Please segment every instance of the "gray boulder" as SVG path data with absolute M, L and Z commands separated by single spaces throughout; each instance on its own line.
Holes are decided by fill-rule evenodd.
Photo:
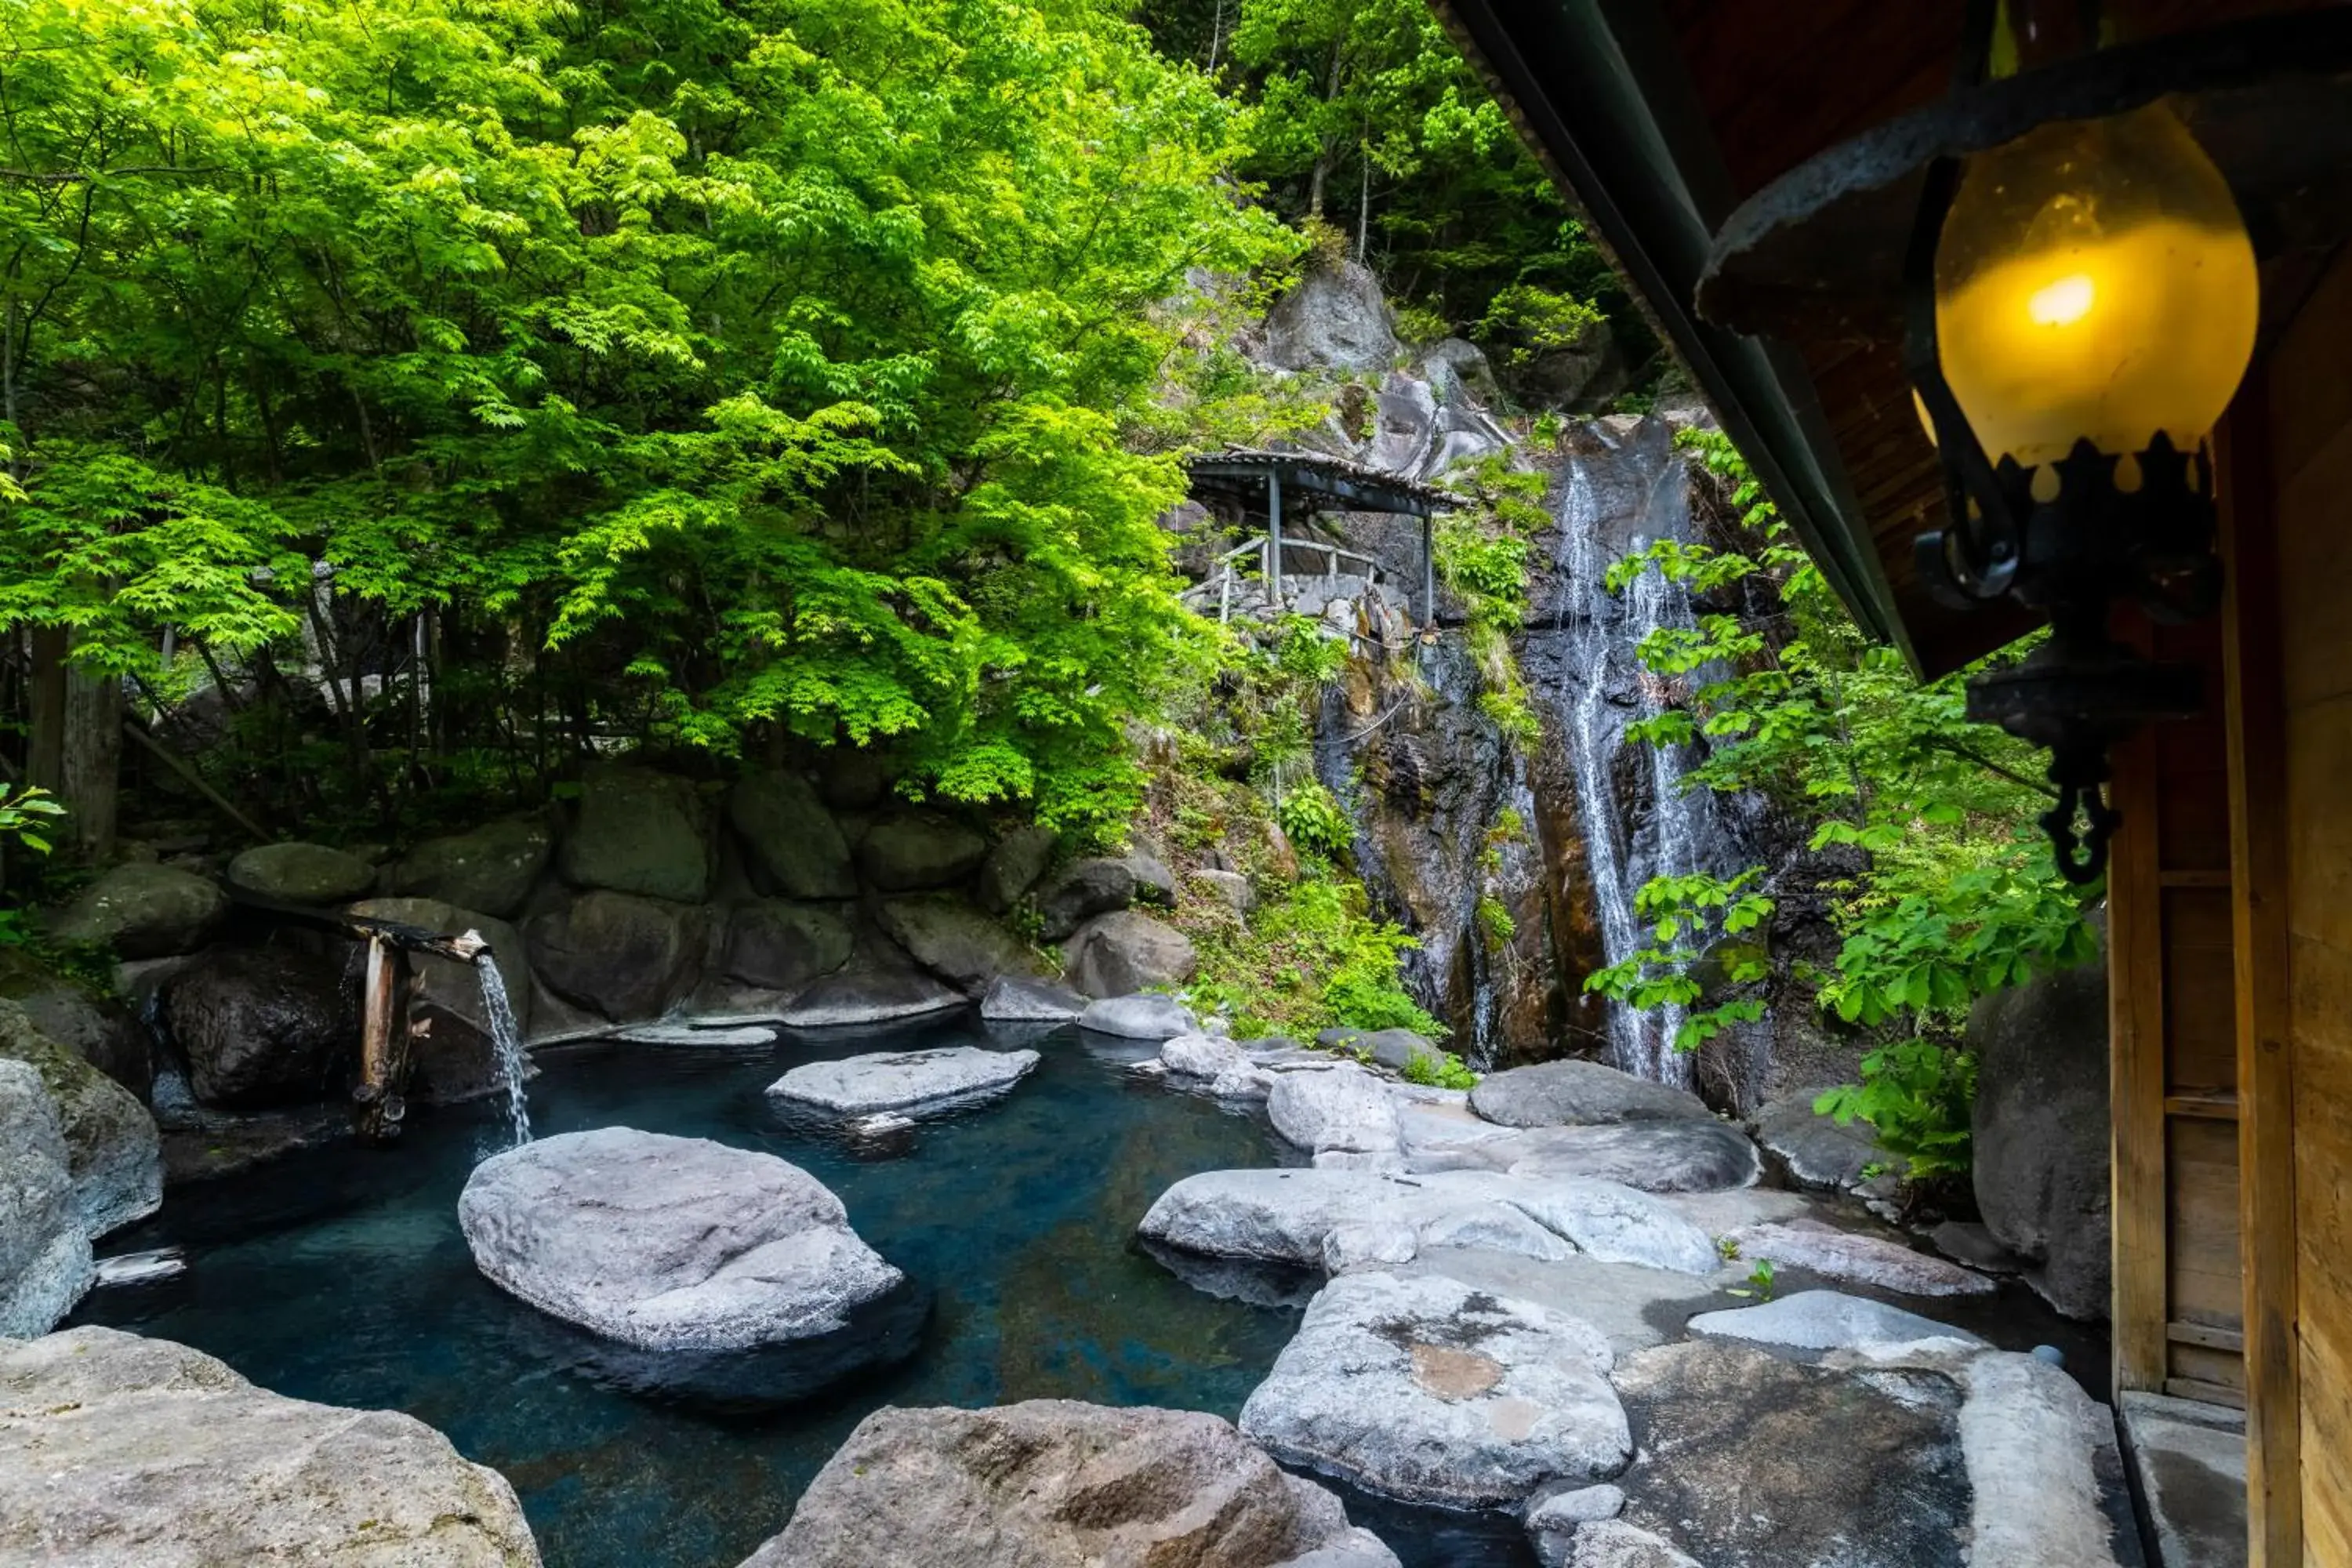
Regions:
M 928 974 L 871 954 L 863 954 L 806 988 L 778 1012 L 777 1020 L 795 1028 L 823 1028 L 877 1025 L 958 1011 L 970 1004 L 965 994 Z
M 1190 873 L 1190 879 L 1213 899 L 1226 906 L 1235 916 L 1246 917 L 1255 906 L 1255 893 L 1247 877 L 1238 872 L 1218 869 L 1199 869 Z
M 724 962 L 727 974 L 750 985 L 780 992 L 794 992 L 839 969 L 850 959 L 855 942 L 850 927 L 833 910 L 764 899 L 738 905 L 729 913 Z
M 857 847 L 857 860 L 867 880 L 884 893 L 934 889 L 960 883 L 978 869 L 989 853 L 988 840 L 968 826 L 932 814 L 907 813 L 886 817 L 870 828 Z
M 1465 1169 L 1509 1170 L 1519 1173 L 1584 1176 L 1659 1193 L 1704 1192 L 1750 1185 L 1758 1180 L 1762 1167 L 1755 1146 L 1739 1129 L 1720 1121 L 1695 1120 L 1531 1129 L 1496 1137 L 1427 1146 L 1408 1158 L 1414 1171 Z
M 980 996 L 1000 975 L 1034 973 L 1040 965 L 1025 942 L 989 916 L 959 899 L 937 895 L 887 900 L 876 911 L 883 931 L 925 969 L 971 994 Z
M 1034 887 L 1049 868 L 1058 838 L 1053 829 L 1033 825 L 1016 828 L 996 842 L 981 868 L 976 894 L 982 908 L 998 915 L 1007 913 Z
M 1531 1531 L 1542 1568 L 1706 1568 L 1663 1536 L 1614 1519 L 1579 1526 L 1570 1537 L 1555 1531 L 1538 1536 Z
M 1983 1222 L 2000 1243 L 2035 1266 L 2027 1278 L 2060 1311 L 2081 1319 L 2104 1320 L 2109 1312 L 2112 1274 L 2108 1013 L 2105 965 L 2093 962 L 1980 999 L 1970 1015 L 1966 1040 L 1978 1058 L 1978 1089 L 1972 1124 L 1975 1194 Z
M 608 1128 L 547 1138 L 494 1156 L 475 1169 L 460 1197 L 459 1222 L 478 1267 L 489 1280 L 534 1307 L 622 1343 L 648 1350 L 744 1350 L 831 1333 L 848 1327 L 853 1310 L 896 1289 L 904 1277 L 856 1237 L 838 1199 L 814 1178 L 783 1160 L 702 1140 Z
M 1241 1429 L 1286 1462 L 1323 1470 L 1374 1492 L 1416 1503 L 1457 1508 L 1513 1507 L 1547 1482 L 1601 1480 L 1622 1468 L 1633 1452 L 1625 1414 L 1604 1376 L 1614 1359 L 1604 1339 L 1588 1324 L 1528 1301 L 1496 1298 L 1442 1278 L 1363 1272 L 1334 1279 L 1314 1299 L 1295 1337 L 1241 1412 Z
M 365 896 L 374 886 L 377 873 L 369 862 L 329 847 L 291 841 L 260 846 L 242 851 L 230 861 L 225 875 L 232 887 L 274 902 L 315 906 L 335 905 Z
M 95 1278 L 91 1251 L 70 1174 L 68 1150 L 54 1103 L 36 1069 L 23 1062 L 0 1058 L 0 1349 L 6 1340 L 44 1334 L 76 1304 Z M 8 1416 L 0 1411 L 0 1431 Z M 0 1521 L 0 1542 L 7 1527 Z
M 1122 996 L 1153 988 L 1180 986 L 1193 977 L 1199 960 L 1189 938 L 1172 927 L 1134 910 L 1123 910 L 1094 918 L 1077 931 L 1064 946 L 1066 981 L 1080 993 L 1097 999 Z
M 1190 1013 L 1171 997 L 1150 994 L 1133 994 L 1097 998 L 1087 1005 L 1078 1019 L 1082 1029 L 1129 1039 L 1161 1041 L 1195 1032 L 1196 1026 Z
M 76 1209 L 83 1230 L 93 1239 L 156 1211 L 162 1201 L 162 1165 L 157 1128 L 147 1110 L 134 1096 L 71 1051 L 46 1037 L 16 1004 L 0 1000 L 0 1056 L 34 1068 L 54 1105 L 66 1150 Z
M 1856 1373 L 1802 1365 L 1727 1340 L 1700 1340 L 1638 1352 L 1618 1363 L 1613 1381 L 1642 1441 L 1639 1460 L 1616 1481 L 1628 1499 L 1622 1525 L 1652 1532 L 1706 1563 L 1731 1564 L 1866 1563 L 1920 1568 L 1961 1568 L 1970 1515 L 1970 1487 L 1958 1438 L 1959 1391 L 1943 1375 L 1890 1371 Z M 2065 1562 L 2030 1552 L 2021 1556 L 1979 1556 L 1979 1563 Z
M 1522 1520 L 1541 1568 L 1563 1568 L 1570 1563 L 1577 1534 L 1581 1527 L 1614 1520 L 1625 1503 L 1622 1489 L 1604 1483 L 1591 1486 L 1563 1488 L 1538 1497 L 1528 1507 Z
M 699 904 L 709 894 L 710 868 L 702 804 L 694 784 L 685 778 L 637 767 L 602 766 L 591 769 L 582 782 L 575 816 L 562 843 L 558 863 L 564 879 L 576 887 L 689 904 Z
M 948 1047 L 911 1052 L 875 1053 L 835 1060 L 805 1063 L 787 1072 L 766 1090 L 772 1099 L 853 1117 L 884 1111 L 931 1110 L 965 1106 L 1007 1094 L 1041 1059 L 1034 1050 L 994 1051 L 971 1047 Z
M 689 921 L 689 910 L 627 893 L 599 889 L 586 892 L 529 921 L 524 934 L 532 968 L 545 984 L 562 998 L 617 1022 L 654 1018 L 689 986 L 703 945 L 699 920 Z
M 791 773 L 763 772 L 745 776 L 731 788 L 727 802 L 728 819 L 745 849 L 755 879 L 765 891 L 795 900 L 837 900 L 856 897 L 857 887 L 850 847 L 835 818 L 805 779 Z
M 1488 1075 L 1471 1092 L 1471 1108 L 1481 1117 L 1502 1125 L 1521 1128 L 1581 1126 L 1674 1120 L 1711 1121 L 1712 1113 L 1696 1095 L 1597 1063 L 1572 1059 L 1542 1063 Z
M 1126 909 L 1138 901 L 1139 885 L 1135 862 L 1127 858 L 1096 857 L 1073 861 L 1056 870 L 1034 890 L 1040 938 L 1048 942 L 1063 942 L 1093 917 Z
M 1794 1183 L 1802 1187 L 1824 1190 L 1848 1190 L 1866 1181 L 1865 1169 L 1892 1163 L 1877 1147 L 1873 1129 L 1860 1119 L 1842 1127 L 1834 1119 L 1813 1110 L 1814 1102 L 1825 1089 L 1826 1086 L 1801 1090 L 1760 1107 L 1749 1126 L 1759 1146 L 1780 1162 Z
M 1475 1247 L 1439 1247 L 1420 1249 L 1409 1263 L 1396 1266 L 1393 1272 L 1443 1276 L 1492 1294 L 1557 1304 L 1599 1330 L 1621 1357 L 1680 1337 L 1687 1319 L 1723 1301 L 1717 1279 L 1627 1263 L 1612 1263 L 1580 1255 L 1563 1258 L 1539 1258 Z
M 1975 1564 L 2002 1563 L 2064 1564 L 2066 1568 L 2116 1568 L 2140 1563 L 2139 1542 L 2128 1522 L 2134 1516 L 2112 1412 L 2088 1395 L 2070 1373 L 2032 1355 L 1990 1351 L 1968 1358 L 1957 1370 L 1967 1394 L 1958 1419 L 1970 1492 L 1969 1561 Z M 2227 1548 L 2243 1550 L 2242 1529 L 2224 1542 Z M 2184 1563 L 2227 1560 L 2189 1557 Z
M 228 911 L 228 897 L 211 880 L 179 868 L 154 864 L 132 863 L 112 868 L 83 889 L 48 923 L 51 935 L 59 942 L 101 943 L 125 960 L 162 958 L 194 952 L 204 944 Z
M 742 1568 L 879 1568 L 883 1564 L 954 1564 L 956 1568 L 1097 1568 L 1100 1565 L 1184 1564 L 1217 1568 L 1392 1568 L 1397 1560 L 1364 1531 L 1349 1529 L 1340 1500 L 1318 1485 L 1286 1474 L 1224 1420 L 1202 1413 L 1040 1400 L 987 1409 L 883 1407 L 864 1420 L 804 1491 L 786 1529 L 754 1554 Z
M 151 1092 L 153 1072 L 151 1032 L 143 1021 L 121 1003 L 45 967 L 22 948 L 0 948 L 0 997 L 16 1003 L 38 1032 L 80 1057 L 143 1102 Z
M 241 1109 L 314 1100 L 332 1094 L 356 1053 L 359 1024 L 357 973 L 345 958 L 289 949 L 217 949 L 173 977 L 164 992 L 164 1006 L 173 1036 L 187 1060 L 190 1086 L 197 1099 L 209 1106 Z
M 1283 1073 L 1268 1090 L 1267 1111 L 1276 1131 L 1293 1144 L 1317 1153 L 1333 1150 L 1366 1153 L 1393 1153 L 1399 1149 L 1400 1134 L 1396 1105 L 1382 1081 L 1354 1064 L 1342 1062 L 1328 1071 Z
M 0 1561 L 79 1563 L 83 1568 L 209 1568 L 225 1564 L 297 1563 L 325 1568 L 535 1568 L 541 1560 L 511 1486 L 494 1470 L 467 1462 L 444 1436 L 408 1415 L 390 1411 L 360 1411 L 288 1399 L 254 1386 L 219 1361 L 178 1344 L 92 1326 L 22 1343 L 0 1343 Z
M 1947 1297 L 1990 1294 L 1997 1287 L 1992 1279 L 1946 1259 L 1886 1238 L 1833 1228 L 1814 1220 L 1750 1226 L 1729 1232 L 1726 1239 L 1738 1247 L 1741 1259 L 1769 1259 L 1779 1268 L 1794 1268 L 1827 1278 L 1911 1295 Z
M 1265 323 L 1263 359 L 1273 367 L 1289 370 L 1366 371 L 1388 368 L 1400 352 L 1392 318 L 1383 290 L 1371 271 L 1357 264 L 1345 263 L 1310 269 L 1271 310 Z
M 422 1100 L 446 1104 L 479 1097 L 501 1087 L 501 1069 L 479 972 L 475 964 L 427 952 L 410 953 L 409 1013 L 412 1027 L 421 1020 L 428 1026 L 414 1038 L 412 1096 Z M 362 900 L 349 907 L 352 915 L 398 921 L 452 937 L 474 931 L 490 944 L 485 961 L 497 963 L 517 1030 L 529 1038 L 532 1021 L 528 952 L 519 933 L 506 921 L 437 900 L 419 898 L 385 898 Z
M 1689 1320 L 1686 1330 L 1695 1336 L 1722 1338 L 1802 1352 L 1864 1351 L 1934 1340 L 1954 1341 L 1979 1348 L 1985 1342 L 1974 1334 L 1880 1302 L 1830 1290 L 1808 1290 L 1787 1295 L 1759 1305 L 1701 1314 Z
M 492 822 L 466 833 L 421 842 L 392 868 L 388 884 L 393 894 L 434 900 L 457 908 L 478 910 L 496 919 L 509 919 L 519 912 L 550 863 L 555 837 L 544 817 L 524 816 Z
M 1014 974 L 1001 975 L 988 989 L 980 1005 L 980 1016 L 986 1022 L 1022 1023 L 1061 1023 L 1077 1019 L 1090 1005 L 1086 998 L 1060 984 Z

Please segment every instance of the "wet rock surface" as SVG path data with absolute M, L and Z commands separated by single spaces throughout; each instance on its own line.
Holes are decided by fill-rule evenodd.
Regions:
M 983 1410 L 885 1408 L 866 1418 L 803 1494 L 787 1528 L 751 1557 L 743 1568 L 879 1568 L 879 1564 L 955 1563 L 960 1568 L 1091 1568 L 1097 1564 L 1182 1563 L 1202 1568 L 1393 1568 L 1396 1558 L 1366 1531 L 1350 1528 L 1340 1500 L 1315 1483 L 1286 1474 L 1229 1423 L 1206 1414 L 1041 1400 Z
M 687 906 L 627 892 L 600 889 L 583 892 L 561 908 L 532 918 L 524 929 L 533 972 L 558 995 L 615 1022 L 657 1017 L 688 984 L 701 951 L 701 915 Z
M 89 1568 L 211 1568 L 211 1564 L 297 1563 L 329 1568 L 536 1568 L 541 1560 L 511 1486 L 493 1469 L 467 1462 L 443 1435 L 405 1414 L 348 1409 L 289 1399 L 254 1386 L 219 1361 L 175 1343 L 89 1326 L 25 1342 L 0 1342 L 0 1560 L 72 1563 Z
M 1033 1050 L 992 1051 L 965 1046 L 910 1052 L 873 1054 L 794 1067 L 767 1090 L 773 1100 L 846 1115 L 937 1110 L 969 1105 L 1007 1093 L 1037 1065 L 1040 1057 Z
M 173 977 L 166 988 L 164 1004 L 174 1038 L 187 1059 L 190 1084 L 197 1099 L 208 1105 L 244 1109 L 327 1098 L 337 1089 L 355 1057 L 358 1025 L 357 974 L 344 957 L 289 949 L 217 949 Z

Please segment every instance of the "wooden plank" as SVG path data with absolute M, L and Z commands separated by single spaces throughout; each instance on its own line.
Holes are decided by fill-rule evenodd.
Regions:
M 2346 496 L 2352 493 L 2352 426 L 2346 426 L 2300 467 L 2281 467 L 2277 473 L 2281 570 L 2277 590 L 2281 625 L 2293 632 L 2284 652 L 2284 685 L 2289 710 L 2352 690 L 2352 617 L 2343 614 L 2345 584 L 2352 580 L 2352 531 L 2340 526 Z
M 2217 1121 L 2234 1121 L 2239 1120 L 2239 1102 L 2235 1091 L 2189 1092 L 2177 1091 L 2166 1094 L 2164 1108 L 2168 1116 Z
M 2243 1283 L 2240 1235 L 2237 1128 L 2231 1122 L 2176 1117 L 2168 1125 L 2168 1320 L 2197 1322 L 2237 1331 L 2242 1327 Z M 2210 1369 L 2194 1375 L 2215 1376 Z M 2178 1351 L 2171 1358 L 2178 1372 Z
M 2235 991 L 2231 896 L 2225 889 L 2182 889 L 2162 890 L 2165 958 L 2166 1085 L 2168 1095 L 2196 1095 L 2234 1090 L 2236 1076 Z M 2168 774 L 2165 808 L 2168 816 L 2173 799 Z
M 2272 489 L 2266 379 L 2252 377 L 2215 441 L 2226 593 L 2223 614 L 2225 747 L 2230 774 L 2242 1282 L 2242 1356 L 2246 1376 L 2249 1568 L 2294 1568 L 2303 1556 L 2293 1056 L 2289 1044 L 2287 803 L 2284 763 L 2284 692 L 2278 616 L 2278 556 Z
M 2166 1378 L 2162 1392 L 2174 1397 L 2241 1409 L 2246 1407 L 2246 1393 L 2238 1387 L 2183 1377 Z
M 2241 1332 L 2201 1323 L 2174 1321 L 2167 1325 L 2168 1339 L 2175 1343 L 2200 1346 L 2237 1354 L 2242 1354 L 2244 1337 Z
M 2158 853 L 2160 796 L 2153 737 L 2145 731 L 2115 749 L 2113 796 L 2123 820 L 2112 843 L 2109 874 L 2109 958 L 2110 962 L 2114 1384 L 2119 1389 L 2161 1391 L 2167 1374 L 2168 1304 L 2164 1078 L 2164 973 Z
M 2232 873 L 2227 868 L 2204 869 L 2168 868 L 2159 872 L 2159 885 L 2166 889 L 2229 889 L 2232 885 Z

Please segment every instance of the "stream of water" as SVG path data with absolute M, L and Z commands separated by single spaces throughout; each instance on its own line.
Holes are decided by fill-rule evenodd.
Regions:
M 504 1096 L 509 1135 L 507 1147 L 518 1147 L 530 1141 L 532 1135 L 527 1092 L 529 1064 L 501 973 L 491 952 L 486 950 L 478 955 L 474 965 L 494 1044 L 495 1057 Z

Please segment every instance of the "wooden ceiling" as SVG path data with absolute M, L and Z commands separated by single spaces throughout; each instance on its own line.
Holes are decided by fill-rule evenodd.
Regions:
M 1600 0 L 1599 9 L 1620 33 L 1644 27 L 1663 48 L 1632 49 L 1643 97 L 1661 123 L 1698 115 L 1704 134 L 1680 125 L 1678 156 L 1704 221 L 1717 227 L 1737 204 L 1816 154 L 1947 92 L 1963 25 L 1963 0 L 1665 0 L 1652 6 Z M 1937 605 L 1920 589 L 1911 553 L 1916 534 L 1942 526 L 1944 505 L 1938 463 L 1915 414 L 1897 342 L 1824 334 L 1786 342 L 1810 377 L 1851 505 L 1859 510 L 1916 663 L 1930 675 L 1957 668 L 2011 639 L 2029 624 L 2021 616 L 1991 609 L 1958 614 Z M 2257 15 L 2312 8 L 2326 0 L 2110 0 L 2109 8 L 2134 37 L 2152 37 Z M 1542 24 L 1517 18 L 1501 26 L 1511 32 Z M 1575 192 L 1591 206 L 1597 193 Z

